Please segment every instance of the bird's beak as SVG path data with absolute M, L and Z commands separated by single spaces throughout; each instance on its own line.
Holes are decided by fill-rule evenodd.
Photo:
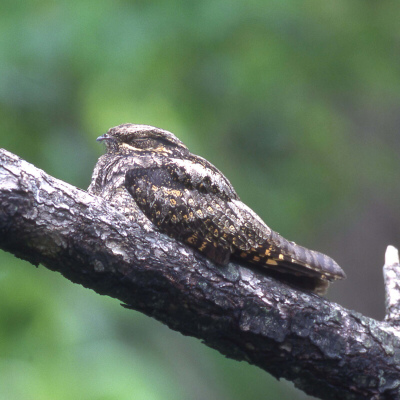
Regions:
M 108 137 L 107 133 L 103 134 L 105 135 L 99 136 L 96 140 L 96 141 L 101 142 L 104 140 L 109 139 L 109 135 Z

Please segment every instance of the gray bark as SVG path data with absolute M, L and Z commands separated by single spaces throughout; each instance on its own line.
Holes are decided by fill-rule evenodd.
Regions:
M 227 267 L 216 266 L 197 252 L 138 221 L 130 221 L 103 200 L 56 179 L 6 151 L 0 149 L 0 248 L 32 263 L 59 272 L 68 279 L 102 294 L 117 298 L 130 308 L 140 311 L 159 320 L 181 333 L 199 338 L 207 345 L 236 360 L 243 360 L 258 366 L 278 378 L 283 377 L 294 382 L 296 386 L 307 393 L 323 399 L 400 399 L 400 345 L 399 332 L 390 321 L 380 322 L 346 309 L 314 294 L 305 292 L 280 282 L 251 267 L 229 262 Z

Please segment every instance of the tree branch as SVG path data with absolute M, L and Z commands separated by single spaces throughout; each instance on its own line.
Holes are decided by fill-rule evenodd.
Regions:
M 244 360 L 262 368 L 278 378 L 284 377 L 309 394 L 325 399 L 400 399 L 400 342 L 395 323 L 379 322 L 343 308 L 320 297 L 286 285 L 251 267 L 230 263 L 227 267 L 216 266 L 197 252 L 159 232 L 142 220 L 130 221 L 103 200 L 56 179 L 6 151 L 0 149 L 0 247 L 36 265 L 40 263 L 73 281 L 102 294 L 117 298 L 127 305 L 159 320 L 181 333 L 199 338 L 207 345 L 236 360 Z M 391 315 L 398 315 L 393 308 L 394 301 L 390 301 Z

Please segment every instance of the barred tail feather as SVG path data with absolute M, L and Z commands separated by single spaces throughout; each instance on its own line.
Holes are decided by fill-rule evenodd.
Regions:
M 311 275 L 318 275 L 329 280 L 341 279 L 345 278 L 345 273 L 337 263 L 330 257 L 322 253 L 316 251 L 310 250 L 295 243 L 287 240 L 277 233 L 272 231 L 271 232 L 270 242 L 276 249 L 275 251 L 271 251 L 271 255 L 277 260 L 282 260 L 288 263 L 301 266 L 309 270 Z M 279 254 L 272 254 L 276 252 Z

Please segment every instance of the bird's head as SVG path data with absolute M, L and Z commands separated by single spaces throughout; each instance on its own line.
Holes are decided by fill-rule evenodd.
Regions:
M 109 129 L 107 133 L 97 138 L 97 141 L 101 141 L 105 143 L 108 151 L 113 152 L 117 151 L 142 150 L 158 151 L 167 150 L 171 148 L 178 148 L 187 150 L 187 147 L 174 135 L 170 132 L 162 129 L 147 125 L 129 124 L 123 124 Z

